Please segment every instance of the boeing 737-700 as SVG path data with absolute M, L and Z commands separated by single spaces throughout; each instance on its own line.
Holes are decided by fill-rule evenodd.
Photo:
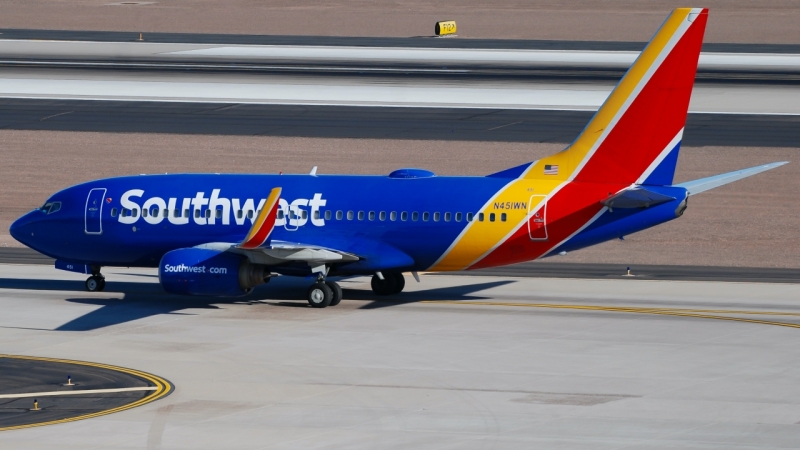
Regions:
M 579 136 L 566 149 L 554 155 L 482 177 L 440 176 L 422 169 L 400 169 L 383 176 L 318 175 L 254 174 L 250 175 L 194 174 L 125 176 L 88 182 L 56 192 L 44 205 L 13 222 L 10 232 L 21 243 L 56 259 L 56 268 L 90 274 L 85 287 L 90 291 L 101 291 L 106 283 L 100 269 L 105 266 L 158 267 L 159 279 L 165 291 L 180 294 L 219 296 L 242 296 L 277 274 L 312 278 L 307 300 L 315 308 L 338 304 L 343 296 L 340 286 L 328 277 L 371 276 L 375 295 L 400 294 L 406 282 L 403 273 L 422 271 L 456 271 L 512 264 L 576 250 L 633 233 L 681 217 L 691 195 L 785 164 L 779 162 L 680 184 L 672 184 L 708 14 L 706 9 L 681 8 L 673 11 Z

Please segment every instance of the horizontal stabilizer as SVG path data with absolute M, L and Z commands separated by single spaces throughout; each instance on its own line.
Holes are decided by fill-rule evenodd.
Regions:
M 634 186 L 620 191 L 602 202 L 603 205 L 610 208 L 645 208 L 659 204 L 675 200 L 675 197 L 668 196 L 660 193 L 649 190 L 640 186 Z
M 689 195 L 694 195 L 753 175 L 785 165 L 789 161 L 771 163 L 727 173 L 682 183 L 675 185 L 677 187 L 681 187 L 687 189 Z

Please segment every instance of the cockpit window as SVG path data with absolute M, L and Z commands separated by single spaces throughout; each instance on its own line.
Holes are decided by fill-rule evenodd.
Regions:
M 39 209 L 46 214 L 51 214 L 56 212 L 60 210 L 62 205 L 61 202 L 47 202 Z

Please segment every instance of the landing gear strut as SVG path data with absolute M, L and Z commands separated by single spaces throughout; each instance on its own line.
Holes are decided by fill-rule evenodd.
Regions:
M 99 292 L 104 290 L 105 284 L 105 280 L 104 276 L 98 273 L 91 276 L 86 280 L 85 285 L 87 291 L 92 292 Z
M 372 277 L 371 286 L 374 293 L 378 295 L 391 295 L 400 293 L 404 289 L 405 283 L 405 279 L 402 273 L 382 273 L 383 279 L 380 278 L 377 274 Z
M 311 306 L 317 308 L 324 308 L 328 306 L 336 306 L 342 301 L 342 289 L 338 284 L 332 281 L 326 281 L 320 280 L 313 284 L 308 291 L 308 301 Z

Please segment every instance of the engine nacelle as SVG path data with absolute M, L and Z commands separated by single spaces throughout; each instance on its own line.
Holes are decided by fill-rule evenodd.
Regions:
M 271 273 L 266 266 L 252 264 L 246 257 L 232 253 L 200 248 L 185 248 L 168 252 L 162 257 L 159 267 L 159 279 L 164 289 L 171 293 L 189 295 L 222 296 L 230 297 L 246 295 L 256 286 L 268 282 Z

